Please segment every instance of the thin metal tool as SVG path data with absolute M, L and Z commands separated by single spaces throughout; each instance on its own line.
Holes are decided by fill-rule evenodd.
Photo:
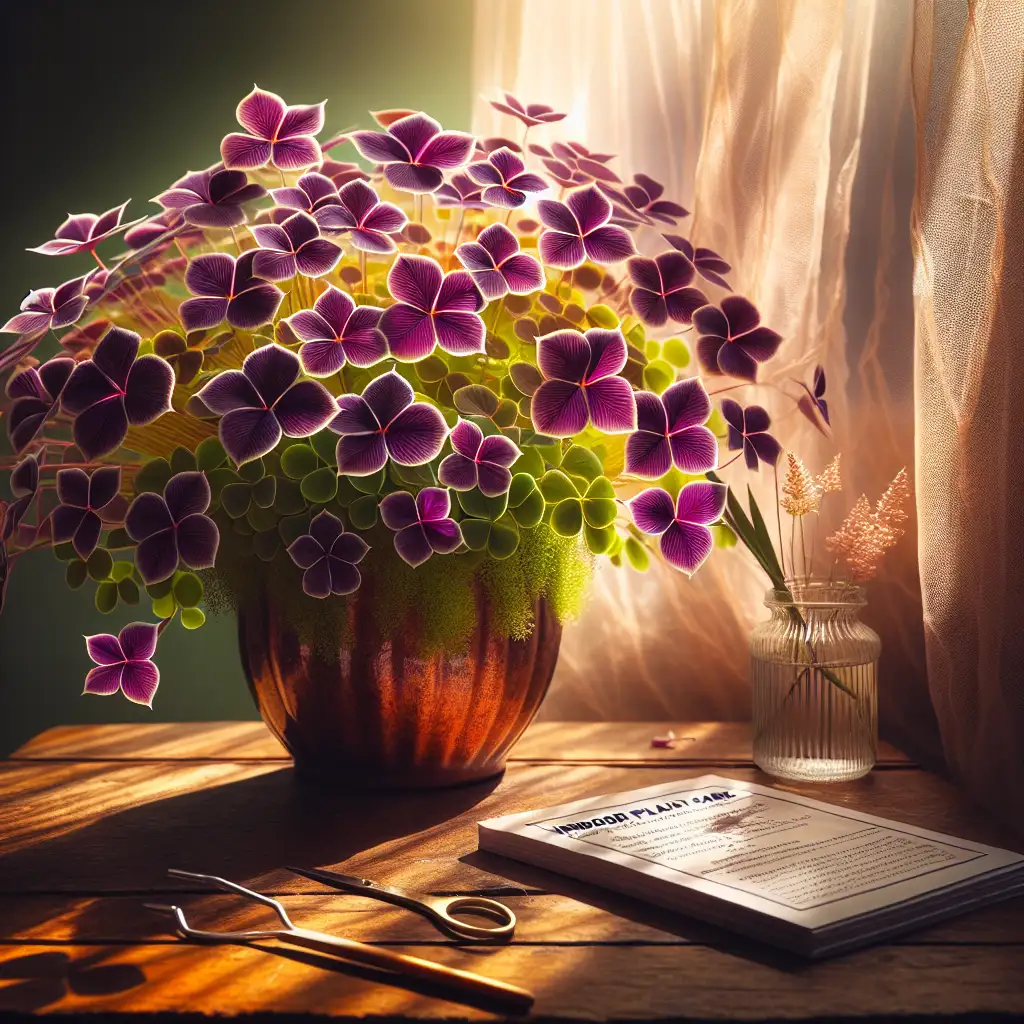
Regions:
M 373 898 L 412 910 L 424 916 L 440 930 L 453 937 L 476 942 L 503 940 L 512 938 L 517 920 L 512 910 L 496 900 L 484 897 L 468 896 L 434 897 L 429 895 L 409 892 L 396 887 L 383 885 L 368 879 L 327 870 L 286 867 L 288 871 L 343 891 Z M 453 916 L 453 912 L 458 913 L 470 912 L 484 915 L 496 921 L 495 925 L 481 925 Z
M 149 909 L 172 916 L 178 933 L 185 938 L 203 942 L 244 944 L 262 939 L 277 939 L 282 942 L 310 949 L 346 960 L 379 968 L 401 975 L 442 985 L 453 991 L 499 1003 L 513 1011 L 525 1012 L 534 1002 L 532 994 L 522 988 L 465 971 L 361 942 L 301 928 L 294 925 L 280 902 L 218 876 L 169 869 L 168 874 L 175 878 L 208 884 L 257 902 L 272 909 L 281 923 L 281 928 L 227 932 L 217 932 L 191 928 L 180 906 L 145 903 Z

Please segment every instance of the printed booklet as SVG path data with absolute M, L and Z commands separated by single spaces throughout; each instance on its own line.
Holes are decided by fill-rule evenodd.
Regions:
M 891 934 L 1024 892 L 1024 856 L 762 786 L 709 775 L 489 820 L 479 823 L 479 848 L 587 881 L 814 958 L 836 954 Z

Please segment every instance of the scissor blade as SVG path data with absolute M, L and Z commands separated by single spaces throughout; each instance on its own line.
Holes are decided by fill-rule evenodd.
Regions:
M 316 881 L 334 888 L 345 890 L 372 888 L 377 888 L 376 884 L 370 880 L 356 876 L 320 869 L 310 869 L 291 866 L 286 866 L 286 870 L 311 880 Z

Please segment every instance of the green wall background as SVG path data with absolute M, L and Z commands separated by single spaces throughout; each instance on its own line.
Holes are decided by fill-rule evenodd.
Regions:
M 49 237 L 68 211 L 102 211 L 132 196 L 128 217 L 157 210 L 146 202 L 187 170 L 205 167 L 218 158 L 220 137 L 235 128 L 234 107 L 255 82 L 297 104 L 328 98 L 325 137 L 354 124 L 370 125 L 367 110 L 410 105 L 425 109 L 447 126 L 467 130 L 470 115 L 472 0 L 246 0 L 152 2 L 35 0 L 3 7 L 2 19 L 3 199 L 0 239 L 0 322 L 12 314 L 29 288 L 60 283 L 92 265 L 65 258 L 55 260 L 23 251 Z M 232 618 L 211 617 L 202 630 L 188 635 L 176 622 L 163 635 L 160 646 L 161 685 L 152 712 L 116 697 L 81 696 L 82 680 L 90 665 L 82 635 L 115 630 L 140 615 L 141 606 L 104 617 L 93 609 L 89 587 L 72 593 L 63 584 L 63 566 L 46 551 L 18 560 L 0 623 L 0 757 L 40 731 L 56 724 L 103 721 L 138 722 L 256 718 L 239 665 Z

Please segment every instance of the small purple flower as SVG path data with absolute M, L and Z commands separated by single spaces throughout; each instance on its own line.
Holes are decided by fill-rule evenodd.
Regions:
M 440 412 L 431 405 L 415 402 L 412 386 L 394 370 L 373 379 L 360 395 L 342 394 L 337 401 L 339 412 L 329 425 L 331 430 L 341 435 L 336 449 L 339 474 L 354 476 L 370 476 L 384 468 L 389 457 L 398 465 L 415 466 L 426 464 L 439 454 L 449 430 Z
M 277 206 L 310 214 L 320 223 L 318 212 L 325 207 L 339 204 L 338 185 L 328 176 L 320 172 L 312 171 L 303 175 L 297 180 L 296 185 L 270 189 L 269 192 Z
M 47 255 L 69 255 L 84 252 L 91 252 L 102 242 L 130 226 L 120 222 L 130 199 L 117 207 L 111 209 L 100 215 L 89 213 L 70 215 L 58 228 L 54 238 L 27 250 Z
M 505 224 L 495 223 L 484 229 L 475 242 L 466 242 L 456 247 L 455 254 L 465 269 L 469 271 L 476 286 L 488 301 L 502 297 L 508 293 L 523 295 L 537 291 L 544 286 L 545 280 L 542 267 L 535 257 L 520 252 L 519 239 Z
M 87 459 L 92 460 L 114 451 L 125 439 L 129 426 L 145 426 L 171 410 L 171 394 L 174 382 L 173 368 L 162 358 L 153 354 L 138 355 L 140 335 L 116 326 L 110 328 L 96 347 L 91 359 L 77 363 L 61 394 L 61 410 L 74 416 L 73 435 L 75 442 Z
M 221 142 L 221 154 L 225 167 L 234 170 L 251 170 L 270 164 L 282 170 L 297 170 L 319 164 L 323 156 L 315 136 L 323 129 L 325 102 L 306 106 L 287 106 L 279 95 L 255 87 L 238 105 L 235 116 L 246 133 L 230 133 Z
M 210 253 L 199 255 L 189 261 L 185 274 L 185 283 L 193 297 L 181 303 L 178 311 L 187 332 L 216 327 L 226 319 L 231 327 L 248 330 L 271 323 L 284 297 L 284 293 L 274 285 L 254 276 L 255 251 L 248 251 L 235 258 L 226 253 Z
M 394 541 L 396 551 L 409 565 L 416 567 L 428 560 L 433 553 L 450 554 L 462 544 L 461 531 L 457 523 L 450 517 L 451 505 L 449 492 L 445 488 L 425 487 L 415 497 L 407 491 L 397 491 L 387 495 L 380 504 L 380 514 L 385 525 L 396 533 Z
M 75 360 L 68 358 L 54 358 L 38 367 L 30 367 L 16 373 L 9 379 L 6 389 L 7 395 L 12 401 L 7 418 L 8 435 L 15 452 L 21 452 L 35 437 L 45 422 L 56 409 L 60 395 L 75 365 Z
M 408 222 L 407 214 L 394 204 L 380 201 L 375 190 L 361 180 L 355 180 L 342 187 L 338 194 L 338 202 L 319 211 L 318 221 L 324 231 L 347 232 L 353 246 L 358 250 L 380 254 L 394 252 L 397 246 L 390 235 L 402 230 Z
M 426 256 L 403 254 L 397 257 L 389 270 L 388 287 L 391 295 L 399 301 L 385 310 L 379 326 L 388 340 L 391 354 L 403 362 L 416 362 L 429 356 L 437 345 L 451 355 L 467 355 L 484 351 L 485 327 L 479 313 L 486 303 L 468 271 L 460 270 L 444 273 L 436 260 Z
M 490 154 L 486 161 L 468 164 L 467 172 L 474 182 L 484 187 L 482 195 L 483 200 L 491 205 L 506 208 L 518 208 L 526 202 L 528 193 L 542 192 L 548 188 L 547 182 L 537 174 L 526 171 L 523 158 L 506 148 L 502 148 Z
M 728 449 L 733 450 L 742 449 L 747 468 L 756 471 L 759 466 L 759 460 L 774 466 L 781 454 L 783 448 L 776 439 L 767 432 L 771 424 L 769 414 L 763 407 L 754 405 L 743 408 L 736 401 L 726 398 L 721 401 L 721 410 L 728 426 Z
M 383 310 L 372 306 L 357 306 L 350 295 L 330 285 L 316 300 L 312 309 L 302 310 L 283 321 L 303 343 L 298 353 L 304 372 L 313 377 L 328 377 L 337 372 L 348 362 L 359 367 L 370 367 L 388 355 L 387 342 L 378 326 Z
M 564 203 L 554 200 L 539 200 L 538 205 L 539 216 L 547 230 L 543 231 L 539 240 L 539 250 L 544 263 L 559 269 L 572 269 L 579 266 L 587 259 L 604 264 L 610 264 L 623 260 L 636 253 L 630 234 L 622 227 L 608 224 L 612 211 L 611 203 L 594 187 L 590 186 L 570 193 Z
M 6 322 L 0 329 L 0 333 L 15 333 L 21 335 L 39 336 L 51 329 L 57 329 L 69 326 L 77 322 L 88 304 L 88 299 L 84 292 L 85 276 L 68 281 L 56 288 L 43 288 L 30 291 L 20 306 L 20 312 Z
M 295 565 L 304 570 L 302 583 L 303 591 L 310 597 L 324 599 L 331 595 L 347 595 L 356 591 L 361 584 L 361 575 L 356 566 L 370 548 L 358 535 L 345 532 L 341 521 L 329 512 L 321 511 L 310 523 L 309 533 L 298 537 L 287 549 Z
M 170 578 L 178 568 L 179 561 L 190 569 L 210 568 L 214 565 L 220 537 L 218 527 L 206 513 L 211 501 L 210 486 L 203 472 L 187 471 L 176 474 L 167 482 L 162 496 L 152 492 L 145 492 L 137 496 L 128 509 L 125 519 L 125 530 L 138 545 L 135 552 L 135 564 L 146 584 L 154 584 Z
M 681 253 L 672 251 L 660 254 L 653 259 L 639 256 L 631 257 L 627 263 L 628 274 L 634 286 L 630 294 L 630 303 L 637 316 L 646 324 L 653 327 L 662 326 L 670 319 L 680 324 L 689 324 L 695 310 L 707 304 L 707 297 L 697 288 L 690 286 L 695 273 L 693 264 Z
M 460 207 L 466 209 L 485 209 L 490 206 L 482 198 L 483 190 L 465 173 L 461 172 L 453 175 L 448 183 L 442 184 L 434 193 L 434 200 L 440 208 Z
M 677 250 L 687 257 L 694 265 L 697 272 L 706 280 L 730 292 L 732 288 L 722 275 L 730 272 L 731 266 L 714 251 L 707 248 L 694 248 L 691 242 L 682 236 L 671 234 L 666 234 L 662 236 Z
M 385 132 L 359 131 L 351 133 L 350 139 L 364 158 L 384 165 L 385 180 L 395 189 L 415 193 L 434 193 L 443 183 L 443 171 L 458 168 L 467 161 L 473 149 L 473 137 L 465 133 L 452 131 L 443 131 L 439 123 L 423 113 L 414 113 L 390 123 Z
M 251 229 L 261 249 L 254 254 L 252 268 L 254 275 L 263 279 L 276 282 L 287 280 L 299 273 L 312 278 L 321 277 L 334 269 L 342 255 L 341 247 L 334 242 L 321 237 L 317 221 L 307 213 L 297 212 L 280 224 L 255 224 Z
M 704 425 L 712 412 L 710 400 L 700 378 L 693 377 L 674 383 L 660 396 L 644 391 L 636 393 L 637 417 L 637 430 L 627 439 L 625 463 L 628 472 L 647 479 L 656 479 L 664 475 L 673 466 L 688 474 L 702 473 L 714 468 L 718 457 L 717 439 L 712 431 Z
M 756 379 L 758 363 L 764 362 L 774 356 L 782 339 L 778 333 L 760 325 L 760 316 L 755 306 L 747 299 L 734 294 L 723 298 L 719 306 L 709 304 L 694 312 L 692 322 L 701 336 L 697 346 L 698 357 L 706 372 L 726 374 L 751 381 Z
M 523 124 L 528 127 L 546 123 L 552 123 L 562 120 L 566 117 L 565 113 L 554 111 L 552 107 L 542 104 L 531 104 L 525 105 L 511 93 L 504 92 L 504 102 L 493 100 L 489 101 L 491 106 L 498 111 L 515 117 Z
M 116 466 L 106 466 L 95 470 L 91 476 L 80 468 L 60 469 L 56 476 L 56 486 L 60 503 L 50 514 L 53 542 L 58 544 L 71 541 L 75 551 L 81 559 L 88 559 L 97 546 L 103 526 L 103 519 L 100 513 L 112 503 L 119 493 L 121 479 L 121 468 Z
M 509 469 L 522 454 L 517 445 L 502 434 L 484 435 L 480 427 L 471 421 L 460 419 L 450 434 L 453 451 L 439 465 L 438 478 L 441 483 L 458 491 L 468 491 L 477 486 L 485 497 L 495 497 L 508 492 L 513 477 Z
M 568 437 L 580 432 L 590 423 L 601 432 L 616 433 L 634 431 L 637 426 L 637 406 L 630 383 L 618 375 L 627 362 L 627 347 L 621 331 L 592 328 L 583 333 L 572 329 L 562 330 L 537 338 L 537 362 L 544 379 L 532 397 L 531 416 L 535 430 L 539 433 L 556 437 Z
M 156 624 L 134 622 L 125 626 L 116 637 L 110 634 L 99 634 L 85 637 L 89 656 L 96 665 L 86 676 L 84 694 L 111 695 L 120 691 L 132 702 L 152 708 L 152 701 L 159 684 L 159 670 L 152 660 L 156 650 L 160 627 Z
M 660 488 L 649 488 L 627 502 L 636 525 L 644 533 L 659 536 L 662 554 L 670 565 L 690 575 L 696 572 L 712 550 L 713 539 L 709 526 L 721 518 L 725 505 L 727 490 L 726 485 L 704 481 L 686 483 L 681 490 L 674 508 L 671 494 Z
M 308 437 L 322 429 L 338 413 L 335 400 L 319 381 L 299 380 L 301 365 L 298 356 L 276 344 L 272 343 L 255 350 L 245 357 L 240 370 L 227 370 L 219 373 L 195 395 L 213 414 L 221 416 L 218 434 L 228 455 L 239 465 L 263 456 L 273 449 L 284 435 L 297 438 Z
M 180 212 L 185 222 L 190 225 L 203 228 L 227 228 L 245 223 L 243 204 L 265 196 L 267 192 L 261 185 L 249 182 L 244 172 L 237 170 L 228 170 L 217 164 L 203 171 L 187 173 L 169 189 L 156 196 L 153 201 L 168 210 Z
M 819 417 L 826 425 L 830 426 L 828 404 L 825 398 L 826 384 L 826 378 L 824 368 L 820 365 L 816 365 L 813 374 L 812 388 L 803 383 L 799 382 L 805 393 L 798 401 L 798 407 L 804 416 L 820 429 Z

